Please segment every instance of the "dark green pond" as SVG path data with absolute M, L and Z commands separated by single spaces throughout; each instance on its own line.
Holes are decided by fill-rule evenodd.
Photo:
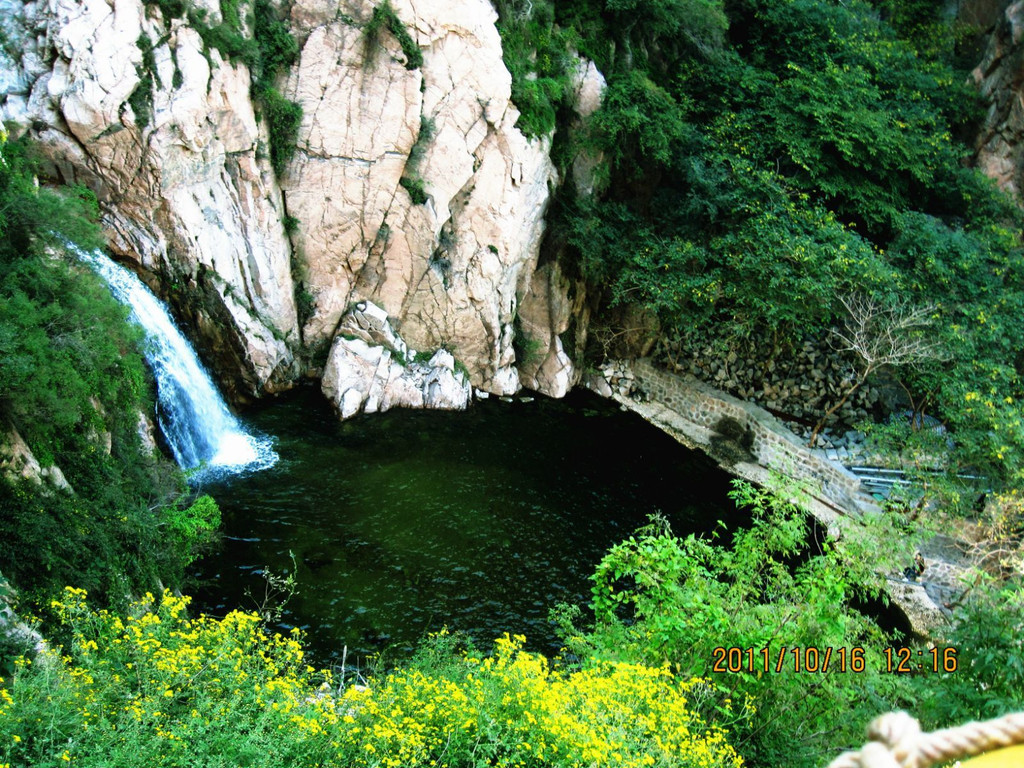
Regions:
M 726 497 L 730 478 L 704 456 L 688 450 L 642 420 L 586 392 L 575 393 L 566 399 L 507 403 L 493 398 L 456 413 L 397 410 L 340 423 L 316 389 L 294 391 L 246 417 L 254 429 L 276 436 L 280 463 L 265 472 L 206 481 L 202 489 L 217 498 L 223 513 L 225 536 L 219 548 L 198 564 L 197 608 L 219 616 L 236 607 L 254 608 L 253 596 L 264 594 L 263 568 L 279 573 L 291 571 L 294 552 L 298 589 L 281 623 L 306 629 L 308 644 L 322 663 L 340 659 L 345 646 L 350 658 L 387 650 L 403 654 L 427 633 L 445 627 L 466 632 L 485 647 L 504 631 L 525 634 L 530 647 L 551 652 L 559 647 L 547 614 L 559 601 L 587 605 L 590 575 L 606 550 L 645 523 L 650 512 L 662 511 L 679 534 L 713 531 L 717 521 L 740 518 Z

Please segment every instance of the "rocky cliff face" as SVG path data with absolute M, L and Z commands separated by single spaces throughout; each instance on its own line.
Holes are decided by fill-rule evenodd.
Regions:
M 443 348 L 466 368 L 473 388 L 505 395 L 525 386 L 560 397 L 579 380 L 573 352 L 586 339 L 586 304 L 582 290 L 565 277 L 554 259 L 537 268 L 550 190 L 559 181 L 548 156 L 549 141 L 526 139 L 518 130 L 493 9 L 488 0 L 394 0 L 390 7 L 423 61 L 415 63 L 388 25 L 372 30 L 373 0 L 298 0 L 278 9 L 299 42 L 299 57 L 277 86 L 303 110 L 295 155 L 279 175 L 270 167 L 268 131 L 250 94 L 250 71 L 207 45 L 195 20 L 214 26 L 224 18 L 219 0 L 192 0 L 181 5 L 197 12 L 166 19 L 158 3 L 141 0 L 0 0 L 0 117 L 12 132 L 28 132 L 46 148 L 54 178 L 86 184 L 98 194 L 112 251 L 135 266 L 174 306 L 236 401 L 287 386 L 300 375 L 342 370 L 350 350 L 337 341 L 346 317 L 362 302 L 381 309 L 397 339 L 426 358 Z M 1024 2 L 965 0 L 955 10 L 990 40 L 975 79 L 990 108 L 978 144 L 977 163 L 1003 186 L 1020 194 L 1024 119 L 1021 55 Z M 599 105 L 604 80 L 592 64 L 580 63 L 576 110 L 587 115 Z M 571 170 L 577 190 L 587 193 L 597 158 L 579 157 Z
M 1003 188 L 1020 200 L 1024 189 L 1024 42 L 1024 2 L 997 2 L 993 0 L 992 7 L 983 19 L 990 22 L 991 30 L 982 60 L 972 73 L 974 80 L 987 111 L 976 142 L 975 164 Z
M 353 301 L 370 300 L 385 309 L 407 343 L 420 350 L 446 348 L 469 367 L 475 387 L 506 395 L 520 387 L 513 353 L 513 320 L 536 263 L 550 186 L 556 179 L 544 141 L 530 142 L 513 126 L 519 114 L 509 102 L 511 79 L 502 62 L 495 12 L 486 0 L 392 3 L 395 12 L 423 54 L 422 66 L 410 70 L 396 37 L 382 31 L 373 39 L 364 31 L 374 8 L 370 2 L 351 2 L 341 18 L 335 5 L 318 0 L 299 0 L 292 9 L 292 26 L 303 45 L 285 93 L 305 108 L 297 155 L 282 183 L 288 211 L 300 221 L 294 245 L 314 307 L 303 331 L 308 344 L 329 342 L 343 313 Z M 410 182 L 421 185 L 422 195 L 413 200 Z
M 135 0 L 0 0 L 5 41 L 0 68 L 0 116 L 13 132 L 27 131 L 44 146 L 56 178 L 85 184 L 98 194 L 112 250 L 147 276 L 183 315 L 237 400 L 286 386 L 301 374 L 302 361 L 321 361 L 306 369 L 318 375 L 346 313 L 361 301 L 381 307 L 399 338 L 422 353 L 445 349 L 468 370 L 473 387 L 502 395 L 516 391 L 521 383 L 513 348 L 514 329 L 521 306 L 564 306 L 564 280 L 534 277 L 550 187 L 558 181 L 544 141 L 526 139 L 518 130 L 493 10 L 487 0 L 394 1 L 392 9 L 422 54 L 422 65 L 410 69 L 397 37 L 387 27 L 369 32 L 374 4 L 360 0 L 295 0 L 287 20 L 300 45 L 300 57 L 279 87 L 304 110 L 296 154 L 279 178 L 270 167 L 267 129 L 250 97 L 250 71 L 208 47 L 188 16 L 166 20 L 157 5 Z M 555 377 L 530 373 L 529 383 L 560 395 L 575 378 L 571 360 L 553 344 Z M 217 0 L 196 0 L 192 5 L 211 26 L 222 19 Z
M 166 27 L 161 17 L 136 0 L 108 3 L 103 0 L 54 0 L 48 3 L 9 4 L 3 10 L 8 20 L 7 80 L 2 116 L 9 127 L 27 128 L 44 146 L 60 178 L 90 186 L 100 200 L 112 250 L 159 279 L 163 294 L 173 293 L 180 310 L 198 326 L 207 345 L 229 360 L 223 369 L 236 396 L 275 388 L 293 377 L 293 354 L 289 344 L 299 337 L 279 191 L 266 162 L 260 159 L 261 132 L 249 100 L 249 72 L 225 63 L 215 51 L 205 51 L 199 34 L 179 20 Z M 152 103 L 133 98 L 151 77 Z M 140 44 L 143 40 L 156 41 L 148 63 Z

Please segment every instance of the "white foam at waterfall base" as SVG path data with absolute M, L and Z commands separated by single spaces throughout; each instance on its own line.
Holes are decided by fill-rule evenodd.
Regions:
M 251 471 L 270 467 L 279 459 L 268 437 L 257 437 L 247 432 L 231 412 L 188 341 L 176 326 L 167 309 L 134 274 L 99 252 L 87 253 L 74 249 L 105 281 L 116 299 L 131 308 L 130 318 L 142 328 L 146 337 L 145 354 L 156 381 L 158 398 L 157 415 L 160 428 L 176 461 L 184 470 L 195 470 L 193 478 L 208 471 Z

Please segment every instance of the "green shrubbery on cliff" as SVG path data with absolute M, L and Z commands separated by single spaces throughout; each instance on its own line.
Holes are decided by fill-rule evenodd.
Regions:
M 512 76 L 511 96 L 521 114 L 516 126 L 529 136 L 540 136 L 551 132 L 556 127 L 558 111 L 567 97 L 571 85 L 572 63 L 570 49 L 576 46 L 573 31 L 555 24 L 554 4 L 548 0 L 536 2 L 519 2 L 515 0 L 500 0 L 496 4 L 499 14 L 498 28 L 502 38 L 503 59 Z
M 681 347 L 770 345 L 781 351 L 809 336 L 821 338 L 846 317 L 840 296 L 869 295 L 881 306 L 930 306 L 938 357 L 899 372 L 911 409 L 935 415 L 955 430 L 957 452 L 948 469 L 984 473 L 1000 485 L 1024 480 L 1024 421 L 1017 416 L 1024 346 L 1016 329 L 1024 325 L 1024 287 L 1017 208 L 978 172 L 966 167 L 970 152 L 963 142 L 978 115 L 965 73 L 955 69 L 957 33 L 934 5 L 799 0 L 590 0 L 568 5 L 499 3 L 507 58 L 518 88 L 548 93 L 548 100 L 524 99 L 521 126 L 528 132 L 547 130 L 564 100 L 570 70 L 545 48 L 571 45 L 596 62 L 609 83 L 602 107 L 585 125 L 560 137 L 559 159 L 568 163 L 578 152 L 601 153 L 597 194 L 577 198 L 568 187 L 557 200 L 553 239 L 568 239 L 579 268 L 605 307 L 637 304 L 659 315 L 663 336 Z M 533 42 L 536 56 L 520 51 Z
M 71 582 L 114 600 L 124 600 L 130 592 L 154 587 L 162 579 L 179 579 L 195 537 L 176 546 L 162 527 L 170 522 L 159 509 L 181 489 L 178 471 L 143 454 L 139 432 L 139 415 L 153 412 L 151 386 L 140 348 L 141 337 L 100 279 L 65 250 L 68 241 L 86 249 L 100 245 L 95 198 L 82 187 L 58 192 L 38 187 L 29 148 L 21 142 L 0 143 L 0 431 L 16 430 L 43 467 L 58 467 L 71 488 L 61 489 L 44 480 L 0 478 L 0 568 L 24 594 L 51 594 Z
M 423 55 L 421 50 L 391 6 L 389 0 L 385 0 L 374 7 L 370 20 L 362 29 L 369 47 L 375 47 L 378 43 L 380 32 L 385 29 L 389 31 L 398 42 L 406 58 L 405 68 L 410 70 L 421 68 L 423 61 Z
M 257 106 L 261 109 L 268 126 L 270 159 L 275 173 L 281 175 L 294 154 L 302 115 L 301 106 L 285 97 L 277 87 L 277 81 L 298 57 L 298 45 L 287 25 L 279 18 L 278 11 L 269 0 L 247 0 L 222 0 L 220 4 L 221 18 L 213 24 L 208 18 L 206 10 L 196 6 L 187 0 L 145 0 L 149 4 L 159 8 L 166 24 L 173 19 L 185 17 L 200 35 L 207 50 L 215 49 L 227 60 L 244 64 L 251 73 L 251 94 Z M 140 85 L 148 100 L 143 105 L 142 96 L 135 97 L 145 110 L 143 123 L 147 122 L 152 99 L 152 67 L 146 66 L 140 73 L 143 79 Z M 145 56 L 147 48 L 139 44 Z
M 277 12 L 268 0 L 256 0 L 254 18 L 254 35 L 258 50 L 258 61 L 251 67 L 253 79 L 253 93 L 263 108 L 269 131 L 271 163 L 276 173 L 280 176 L 293 156 L 297 145 L 298 130 L 301 124 L 302 112 L 301 106 L 283 96 L 275 85 L 278 80 L 298 58 L 298 45 L 285 23 L 278 18 Z

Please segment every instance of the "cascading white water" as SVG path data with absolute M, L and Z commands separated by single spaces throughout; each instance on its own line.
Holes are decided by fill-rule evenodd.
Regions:
M 276 463 L 278 457 L 271 446 L 269 438 L 259 438 L 249 434 L 232 414 L 187 340 L 175 325 L 165 306 L 155 297 L 138 277 L 100 252 L 85 253 L 74 249 L 107 283 L 116 299 L 131 308 L 130 318 L 144 330 L 146 337 L 145 354 L 157 383 L 159 425 L 177 463 L 184 469 L 204 467 L 234 471 L 264 469 Z

